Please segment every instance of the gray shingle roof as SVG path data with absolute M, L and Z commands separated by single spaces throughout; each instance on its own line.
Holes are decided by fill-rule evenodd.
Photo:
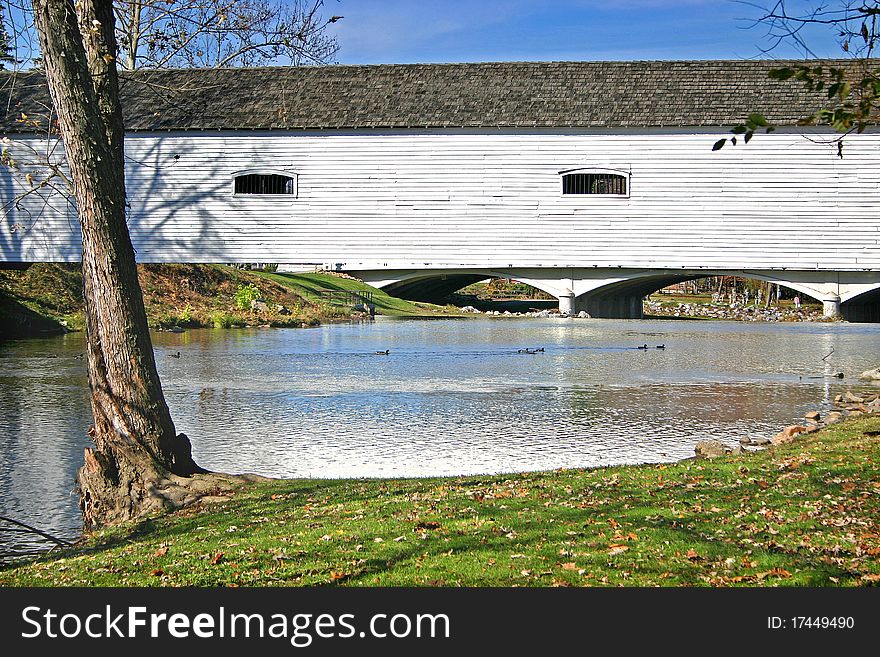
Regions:
M 162 70 L 123 74 L 122 97 L 126 126 L 128 130 L 369 128 L 446 127 L 564 127 L 597 128 L 681 126 L 727 126 L 741 122 L 750 112 L 760 112 L 779 125 L 787 125 L 823 106 L 823 96 L 807 93 L 798 81 L 777 82 L 768 77 L 768 70 L 793 62 L 768 61 L 659 61 L 651 62 L 583 62 L 428 64 Z M 0 93 L 4 114 L 0 122 L 0 132 L 31 130 L 18 120 L 22 111 L 32 117 L 45 115 L 48 98 L 43 77 L 37 73 L 0 74 Z M 826 63 L 855 68 L 852 59 Z

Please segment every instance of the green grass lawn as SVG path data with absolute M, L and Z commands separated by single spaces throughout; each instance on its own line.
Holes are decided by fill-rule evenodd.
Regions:
M 790 444 L 761 452 L 706 461 L 508 475 L 414 480 L 292 480 L 253 485 L 222 503 L 188 509 L 156 519 L 97 533 L 75 549 L 0 571 L 0 585 L 11 586 L 510 586 L 865 586 L 880 582 L 880 418 L 872 416 L 847 421 Z
M 419 302 L 412 302 L 394 297 L 359 280 L 320 273 L 260 273 L 259 275 L 292 288 L 302 295 L 315 301 L 319 300 L 318 290 L 340 290 L 362 292 L 371 292 L 377 314 L 393 316 L 419 316 L 458 315 L 457 310 L 453 310 L 448 307 Z

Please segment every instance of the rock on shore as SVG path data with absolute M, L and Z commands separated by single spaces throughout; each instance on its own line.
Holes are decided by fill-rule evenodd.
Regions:
M 880 367 L 879 367 L 872 370 L 868 370 L 860 374 L 859 377 L 860 380 L 873 381 L 880 381 Z
M 668 304 L 655 301 L 647 301 L 644 305 L 645 314 L 655 316 L 686 317 L 703 317 L 713 319 L 722 319 L 744 321 L 784 322 L 799 322 L 830 321 L 819 311 L 793 308 L 789 307 L 776 307 L 764 308 L 752 305 L 737 303 L 732 304 L 716 303 L 692 303 Z
M 811 411 L 804 414 L 805 423 L 787 426 L 771 438 L 741 438 L 739 447 L 733 449 L 718 440 L 706 440 L 698 442 L 695 447 L 695 458 L 716 458 L 730 454 L 744 453 L 743 446 L 752 447 L 778 446 L 795 441 L 801 436 L 813 433 L 825 427 L 841 421 L 847 417 L 856 417 L 866 415 L 880 415 L 880 392 L 867 392 L 856 394 L 848 392 L 836 395 L 834 399 L 835 406 L 823 415 L 820 411 Z

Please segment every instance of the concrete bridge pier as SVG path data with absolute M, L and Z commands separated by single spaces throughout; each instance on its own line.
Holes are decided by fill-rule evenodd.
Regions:
M 559 306 L 559 312 L 564 314 L 573 315 L 577 313 L 575 301 L 575 295 L 571 289 L 566 289 L 558 296 Z
M 831 293 L 822 296 L 821 300 L 823 303 L 823 316 L 828 318 L 839 317 L 841 314 L 841 299 L 839 295 Z

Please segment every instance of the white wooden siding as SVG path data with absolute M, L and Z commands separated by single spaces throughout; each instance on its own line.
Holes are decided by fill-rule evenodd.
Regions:
M 433 130 L 425 131 L 178 133 L 137 133 L 126 136 L 131 233 L 140 262 L 222 262 L 341 263 L 352 269 L 467 267 L 531 267 L 770 268 L 856 270 L 880 268 L 880 134 L 848 136 L 842 160 L 831 146 L 814 143 L 795 133 L 759 135 L 749 145 L 709 150 L 721 133 L 708 130 L 651 130 L 622 132 Z M 20 212 L 5 219 L 0 255 L 5 260 L 76 260 L 80 252 L 78 229 L 65 212 L 50 213 L 35 221 Z M 631 171 L 630 197 L 562 196 L 560 170 L 595 167 Z M 232 196 L 232 173 L 261 167 L 298 173 L 298 197 Z M 6 173 L 0 190 L 7 201 L 12 190 Z M 29 228 L 9 232 L 13 222 Z

